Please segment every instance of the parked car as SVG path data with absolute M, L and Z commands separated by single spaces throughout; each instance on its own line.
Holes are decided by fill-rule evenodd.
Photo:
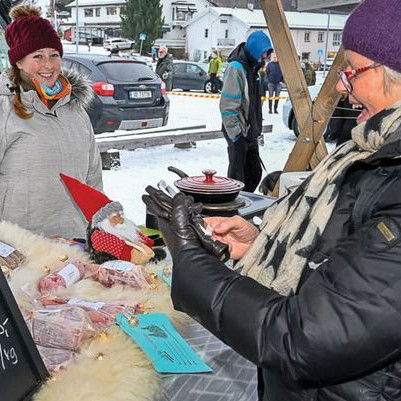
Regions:
M 202 90 L 207 93 L 211 93 L 212 89 L 211 82 L 207 72 L 207 64 L 203 64 L 199 63 L 182 61 L 173 61 L 173 76 L 172 89 L 177 89 L 178 88 L 184 90 Z
M 131 49 L 134 47 L 135 43 L 134 41 L 126 39 L 127 38 L 112 38 L 104 40 L 103 45 L 104 49 L 110 50 L 117 47 L 121 50 L 127 49 Z
M 341 142 L 350 138 L 350 131 L 356 124 L 356 119 L 361 111 L 357 109 L 353 110 L 348 101 L 348 97 L 340 100 L 334 113 L 333 118 L 329 121 L 324 136 L 325 140 L 336 141 L 339 143 L 339 138 Z M 283 121 L 287 128 L 292 129 L 297 138 L 299 134 L 299 127 L 297 122 L 289 96 L 283 105 L 283 111 L 282 115 Z M 311 86 L 308 87 L 312 100 L 315 100 L 321 88 L 322 84 Z
M 169 111 L 169 103 L 165 85 L 157 75 L 144 63 L 118 57 L 112 57 L 94 54 L 86 54 L 66 53 L 63 57 L 63 70 L 73 69 L 85 75 L 92 83 L 96 96 L 90 109 L 89 114 L 95 133 L 118 130 L 116 129 L 128 130 L 159 127 L 167 124 Z

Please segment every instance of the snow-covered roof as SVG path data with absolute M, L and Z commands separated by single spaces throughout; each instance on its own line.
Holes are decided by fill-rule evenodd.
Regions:
M 125 5 L 127 1 L 128 0 L 79 0 L 78 3 L 78 7 L 87 6 L 96 6 L 115 5 Z M 67 4 L 66 7 L 75 7 L 76 5 L 76 0 L 72 2 Z
M 193 18 L 187 25 L 191 25 L 203 16 L 209 12 L 211 12 L 217 16 L 222 16 L 227 15 L 237 19 L 249 27 L 265 27 L 266 23 L 262 9 L 252 11 L 248 9 L 231 8 L 223 7 L 211 7 L 211 8 L 200 13 Z M 326 29 L 328 24 L 328 14 L 318 13 L 285 12 L 286 17 L 290 28 L 295 29 Z M 330 18 L 330 29 L 335 30 L 342 30 L 348 17 L 345 15 L 332 14 Z

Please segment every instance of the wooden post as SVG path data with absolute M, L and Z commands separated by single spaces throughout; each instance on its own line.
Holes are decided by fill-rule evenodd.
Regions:
M 313 105 L 309 92 L 300 64 L 282 5 L 280 0 L 262 0 L 261 5 L 273 43 L 279 59 L 281 69 L 286 83 L 296 119 L 300 128 L 300 134 L 293 150 L 284 168 L 284 172 L 305 170 L 309 164 L 314 168 L 328 153 L 322 136 L 329 120 L 340 97 L 335 90 L 335 83 L 337 79 L 337 68 L 343 67 L 343 52 L 339 51 L 322 89 L 315 103 Z M 272 195 L 278 196 L 278 184 Z

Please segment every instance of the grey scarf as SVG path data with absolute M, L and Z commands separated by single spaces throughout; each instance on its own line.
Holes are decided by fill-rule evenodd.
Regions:
M 282 198 L 266 211 L 261 228 L 261 232 L 247 253 L 234 268 L 243 274 L 251 277 L 267 287 L 273 289 L 283 295 L 287 295 L 296 289 L 303 270 L 307 265 L 316 245 L 328 222 L 334 209 L 345 174 L 355 161 L 365 159 L 381 148 L 384 144 L 400 140 L 401 136 L 401 102 L 383 111 L 356 127 L 352 132 L 352 139 L 336 149 L 323 160 L 309 177 L 293 192 Z

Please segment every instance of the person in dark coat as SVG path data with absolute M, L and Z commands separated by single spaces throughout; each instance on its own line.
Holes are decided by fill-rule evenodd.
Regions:
M 401 88 L 401 59 L 398 55 L 401 44 L 401 5 L 399 0 L 387 0 L 384 8 L 382 0 L 365 0 L 348 18 L 343 33 L 346 67 L 340 74 L 337 90 L 349 94 L 350 104 L 362 104 L 363 109 L 352 132 L 352 139 L 337 148 L 323 160 L 302 184 L 267 210 L 259 229 L 238 216 L 229 218 L 215 217 L 206 219 L 215 239 L 228 244 L 233 259 L 239 259 L 234 270 L 229 269 L 202 246 L 205 242 L 192 223 L 196 208 L 188 197 L 178 193 L 171 202 L 166 202 L 163 194 L 149 188 L 150 196 L 144 196 L 144 201 L 159 218 L 160 227 L 173 258 L 172 299 L 176 309 L 187 313 L 240 354 L 259 367 L 259 401 L 362 401 L 401 400 Z
M 166 86 L 167 91 L 172 91 L 173 67 L 173 63 L 172 56 L 168 52 L 167 46 L 160 46 L 158 53 L 158 60 L 156 66 L 156 74 L 162 79 Z
M 273 110 L 273 96 L 274 98 L 274 113 L 278 113 L 279 96 L 281 92 L 282 84 L 284 80 L 282 72 L 275 52 L 272 56 L 272 61 L 267 64 L 266 71 L 265 81 L 268 92 L 269 100 L 268 99 L 269 107 L 269 113 L 272 114 Z
M 228 57 L 229 64 L 225 72 L 223 86 L 220 101 L 220 110 L 222 118 L 222 130 L 228 145 L 229 166 L 227 176 L 245 183 L 245 191 L 252 192 L 257 188 L 262 174 L 262 170 L 257 139 L 262 131 L 262 108 L 260 92 L 261 85 L 258 72 L 263 62 L 272 52 L 272 46 L 269 38 L 263 31 L 255 31 L 250 35 L 245 43 L 241 43 Z

